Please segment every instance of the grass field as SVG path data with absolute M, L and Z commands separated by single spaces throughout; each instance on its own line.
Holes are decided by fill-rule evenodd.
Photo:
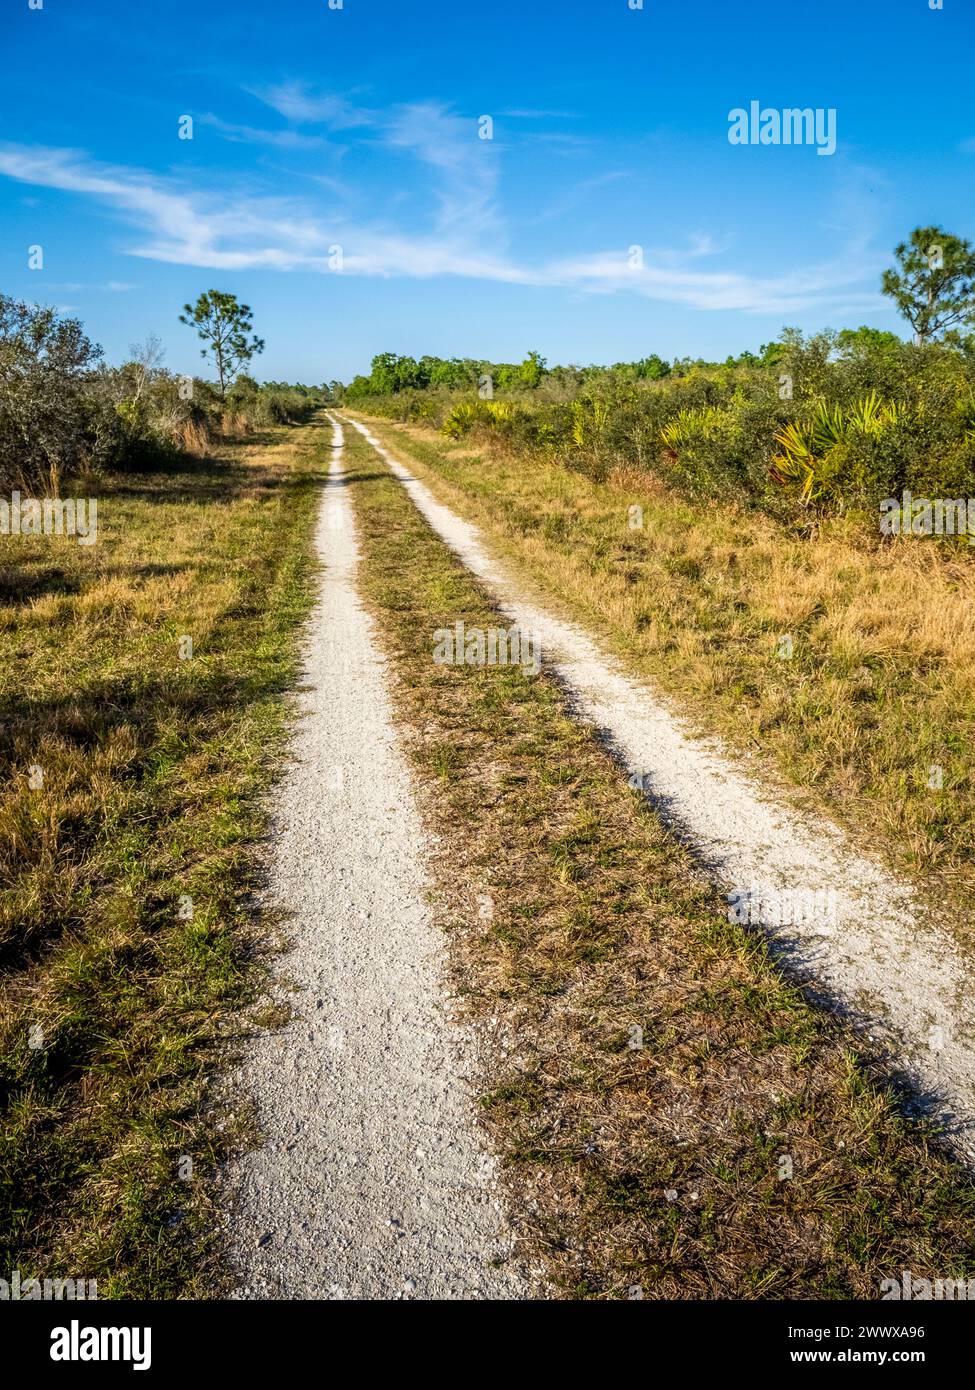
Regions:
M 973 929 L 969 908 L 975 892 L 975 801 L 970 752 L 975 742 L 975 568 L 967 554 L 938 551 L 919 536 L 884 546 L 841 518 L 824 522 L 815 536 L 795 535 L 763 513 L 729 505 L 693 505 L 643 470 L 616 471 L 600 483 L 544 457 L 450 442 L 428 429 L 372 419 L 371 426 L 447 502 L 479 525 L 495 546 L 539 592 L 601 636 L 634 672 L 650 677 L 701 730 L 720 733 L 735 748 L 804 792 L 806 803 L 840 820 L 864 847 L 880 852 L 892 869 L 920 878 L 931 906 L 970 942 Z
M 439 840 L 434 901 L 450 940 L 453 984 L 480 1037 L 480 1111 L 502 1162 L 520 1249 L 561 1297 L 876 1298 L 879 1281 L 902 1270 L 948 1278 L 971 1267 L 975 1190 L 859 1058 L 852 1038 L 781 979 L 758 938 L 728 921 L 723 901 L 543 675 L 433 663 L 433 631 L 462 617 L 471 627 L 503 625 L 481 588 L 438 540 L 359 435 L 347 431 L 347 458 L 363 553 L 357 578 L 392 658 L 395 699 L 429 823 Z M 263 957 L 276 945 L 279 924 L 250 910 L 260 873 L 267 790 L 280 770 L 300 625 L 312 595 L 311 532 L 328 438 L 320 424 L 273 432 L 167 475 L 129 474 L 100 491 L 97 546 L 55 537 L 6 539 L 1 573 L 5 787 L 0 809 L 0 1019 L 0 1092 L 4 1130 L 0 1266 L 27 1276 L 97 1278 L 100 1297 L 200 1297 L 222 1288 L 216 1167 L 253 1134 L 247 1097 L 223 1097 L 218 1080 L 242 1030 L 277 1021 L 262 1003 Z M 772 604 L 778 576 L 809 564 L 795 541 L 692 513 L 644 476 L 595 484 L 566 472 L 527 472 L 514 458 L 479 458 L 426 435 L 386 428 L 386 437 L 493 536 L 529 576 L 697 712 L 799 779 L 811 765 L 814 727 L 830 726 L 814 785 L 827 798 L 842 749 L 878 750 L 892 729 L 911 737 L 959 694 L 964 671 L 931 662 L 929 683 L 913 696 L 894 679 L 923 640 L 945 652 L 959 629 L 965 577 L 916 565 L 911 551 L 888 558 L 888 590 L 917 605 L 954 581 L 959 599 L 925 633 L 907 623 L 899 647 L 885 618 L 884 661 L 857 656 L 883 685 L 883 701 L 845 701 L 841 636 L 866 624 L 865 606 L 842 625 L 862 578 L 852 541 L 826 535 L 814 578 L 834 584 L 818 618 Z M 946 776 L 937 830 L 898 862 L 962 871 L 961 776 Z M 800 692 L 811 723 L 757 718 L 775 697 L 786 711 Z M 769 648 L 787 616 L 797 642 L 793 663 L 778 662 Z M 868 798 L 862 767 L 840 803 L 851 817 Z M 923 798 L 906 782 L 898 816 L 920 818 Z M 865 825 L 882 843 L 897 830 L 876 817 Z M 626 507 L 644 506 L 643 531 L 628 530 Z M 720 543 L 729 594 L 710 573 Z M 884 718 L 873 744 L 854 720 Z M 752 694 L 721 684 L 734 669 Z
M 0 1104 L 3 1116 L 0 1267 L 32 1275 L 97 1279 L 101 1296 L 186 1297 L 204 1287 L 215 1223 L 206 1176 L 247 1124 L 245 1105 L 218 1123 L 205 1082 L 221 1043 L 241 1027 L 233 1013 L 252 996 L 256 956 L 246 904 L 263 814 L 258 798 L 279 762 L 287 690 L 296 680 L 295 633 L 311 597 L 309 537 L 317 500 L 322 431 L 280 429 L 164 475 L 128 474 L 102 486 L 98 498 L 98 544 L 84 547 L 65 537 L 4 537 L 0 554 L 3 790 L 0 799 Z
M 727 921 L 725 905 L 593 737 L 570 714 L 556 685 L 513 668 L 438 665 L 433 662 L 434 632 L 461 617 L 469 627 L 506 626 L 477 583 L 434 534 L 361 436 L 347 432 L 347 468 L 364 551 L 358 578 L 394 662 L 394 694 L 440 852 L 435 866 L 435 899 L 450 935 L 456 987 L 484 1041 L 481 1107 L 510 1184 L 522 1249 L 562 1296 L 685 1298 L 877 1298 L 880 1280 L 901 1269 L 962 1270 L 971 1265 L 974 1194 L 970 1182 L 928 1144 L 923 1126 L 901 1119 L 891 1096 L 866 1076 L 848 1035 L 781 979 L 758 937 Z

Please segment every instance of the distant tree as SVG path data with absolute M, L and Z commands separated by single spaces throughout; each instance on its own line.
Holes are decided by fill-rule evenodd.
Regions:
M 519 377 L 521 382 L 533 389 L 537 388 L 546 370 L 546 361 L 538 352 L 530 351 L 518 369 Z
M 787 327 L 782 330 L 779 343 L 768 345 L 763 351 L 763 362 L 780 369 L 781 374 L 789 377 L 796 398 L 815 397 L 826 393 L 837 345 L 837 333 L 828 327 L 806 337 L 799 328 Z
M 344 393 L 347 398 L 351 400 L 357 399 L 376 393 L 376 389 L 372 377 L 359 374 L 353 378 L 352 382 L 345 388 Z
M 227 401 L 236 406 L 251 402 L 259 394 L 260 388 L 259 383 L 251 376 L 242 372 L 236 378 L 228 389 L 225 397 Z M 270 389 L 293 389 L 282 383 L 272 382 L 267 384 Z
M 260 389 L 259 384 L 255 378 L 245 373 L 240 373 L 234 383 L 234 389 L 243 394 L 254 394 Z M 268 386 L 279 389 L 303 390 L 304 388 L 297 386 L 291 386 L 287 383 L 275 382 L 269 382 Z
M 200 295 L 195 305 L 185 304 L 183 313 L 179 316 L 180 322 L 195 328 L 204 345 L 200 356 L 211 358 L 217 372 L 221 397 L 225 395 L 228 382 L 232 381 L 237 371 L 265 348 L 264 340 L 252 334 L 252 312 L 249 306 L 240 304 L 233 294 L 211 290 Z
M 404 356 L 397 359 L 396 376 L 396 390 L 423 389 L 429 384 L 430 366 L 411 357 Z
M 434 359 L 430 371 L 429 382 L 431 386 L 443 386 L 449 388 L 455 388 L 467 386 L 476 382 L 478 373 L 472 369 L 472 364 L 456 359 Z
M 453 364 L 435 356 L 426 354 L 419 359 L 418 369 L 425 386 L 436 384 L 435 378 L 443 367 L 449 367 Z
M 129 369 L 133 382 L 133 395 L 136 400 L 140 400 L 144 394 L 159 377 L 162 373 L 165 351 L 157 334 L 149 334 L 143 342 L 130 345 L 128 362 L 123 365 L 123 370 Z
M 656 380 L 664 378 L 670 374 L 671 369 L 670 364 L 656 354 L 651 354 L 647 357 L 631 362 L 622 362 L 614 363 L 611 370 L 628 379 L 647 380 Z M 606 370 L 605 368 L 593 367 L 586 370 L 597 374 Z
M 761 345 L 759 351 L 760 360 L 762 365 L 767 367 L 779 365 L 786 351 L 784 342 L 778 341 Z
M 383 353 L 373 356 L 371 363 L 370 381 L 375 394 L 392 394 L 396 388 L 396 371 L 397 355 L 392 353 Z
M 873 357 L 894 352 L 903 346 L 903 341 L 893 332 L 872 328 L 864 325 L 854 329 L 842 329 L 837 336 L 837 346 L 842 357 Z
M 429 359 L 424 359 L 424 363 L 418 363 L 414 358 L 387 352 L 373 356 L 371 367 L 371 393 L 375 394 L 386 395 L 409 389 L 421 389 L 429 383 Z
M 671 372 L 669 363 L 656 354 L 651 354 L 637 363 L 638 373 L 643 379 L 652 380 L 664 379 Z
M 975 322 L 975 252 L 969 242 L 949 234 L 936 225 L 914 229 L 908 242 L 899 244 L 894 250 L 901 269 L 887 269 L 882 278 L 882 291 L 891 297 L 914 330 L 916 343 L 920 346 L 948 330 Z

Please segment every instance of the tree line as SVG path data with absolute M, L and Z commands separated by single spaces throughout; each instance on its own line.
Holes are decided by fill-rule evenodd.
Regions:
M 131 467 L 162 461 L 174 451 L 205 448 L 224 433 L 299 418 L 320 401 L 339 398 L 394 397 L 409 393 L 473 391 L 489 399 L 495 392 L 531 394 L 544 385 L 567 398 L 604 378 L 636 383 L 681 378 L 701 368 L 779 367 L 795 344 L 796 330 L 785 330 L 779 340 L 717 363 L 684 357 L 669 362 L 656 353 L 607 366 L 551 366 L 538 351 L 530 350 L 519 363 L 378 353 L 368 375 L 357 375 L 346 388 L 337 381 L 317 386 L 257 382 L 247 370 L 266 345 L 254 331 L 252 309 L 230 293 L 212 288 L 184 306 L 178 320 L 196 331 L 216 380 L 180 376 L 165 369 L 158 341 L 151 338 L 118 367 L 108 366 L 78 319 L 0 295 L 0 484 L 56 488 L 63 472 Z M 883 273 L 882 288 L 910 325 L 916 348 L 936 346 L 966 361 L 975 359 L 975 252 L 969 242 L 934 225 L 916 228 L 895 250 L 895 265 Z M 896 334 L 864 326 L 816 336 L 816 352 L 881 358 L 896 353 L 902 343 Z
M 476 390 L 481 394 L 535 390 L 546 380 L 554 387 L 585 387 L 592 379 L 608 375 L 628 381 L 657 381 L 695 369 L 744 366 L 773 367 L 781 363 L 788 348 L 784 338 L 761 346 L 757 352 L 746 350 L 719 361 L 684 356 L 669 362 L 654 352 L 639 359 L 608 364 L 552 366 L 536 351 L 530 351 L 520 364 L 468 358 L 413 357 L 384 351 L 373 358 L 369 375 L 357 375 L 345 390 L 349 400 L 420 390 Z M 975 251 L 969 242 L 935 226 L 918 227 L 894 251 L 896 265 L 883 272 L 881 288 L 908 322 L 916 347 L 936 342 L 975 359 Z M 902 342 L 896 333 L 864 326 L 832 335 L 838 352 L 893 351 Z

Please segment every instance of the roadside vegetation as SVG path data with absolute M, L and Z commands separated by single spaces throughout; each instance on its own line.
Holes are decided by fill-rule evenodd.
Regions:
M 918 228 L 896 251 L 898 266 L 885 274 L 882 285 L 915 330 L 912 343 L 870 327 L 804 335 L 787 327 L 777 341 L 719 363 L 684 359 L 670 363 L 655 355 L 610 367 L 552 367 L 534 351 L 519 365 L 379 354 L 368 377 L 355 377 L 344 396 L 351 405 L 402 423 L 426 423 L 450 437 L 520 449 L 530 458 L 552 459 L 599 482 L 614 468 L 648 469 L 689 498 L 759 508 L 809 535 L 824 516 L 853 514 L 870 534 L 934 534 L 935 518 L 922 506 L 925 499 L 965 499 L 975 492 L 975 332 L 975 249 L 937 227 Z M 951 511 L 942 543 L 958 548 L 967 545 L 967 517 Z M 881 533 L 878 510 L 886 499 L 897 499 L 898 512 Z
M 102 349 L 88 337 L 81 322 L 45 307 L 28 304 L 0 295 L 0 489 L 18 489 L 25 495 L 61 496 L 63 484 L 71 479 L 83 489 L 100 476 L 178 466 L 182 454 L 204 455 L 263 428 L 305 420 L 329 395 L 329 388 L 270 382 L 262 384 L 242 373 L 222 383 L 173 373 L 165 368 L 160 343 L 153 337 L 131 348 L 128 360 L 115 367 L 104 363 Z
M 244 1103 L 235 1106 L 236 1123 L 212 1113 L 206 1084 L 220 1048 L 241 1028 L 235 1013 L 249 998 L 254 957 L 247 903 L 264 815 L 259 796 L 273 774 L 285 724 L 285 693 L 296 681 L 295 638 L 309 600 L 309 536 L 319 495 L 320 431 L 275 431 L 267 442 L 241 445 L 167 471 L 105 481 L 99 489 L 99 544 L 85 548 L 62 536 L 6 539 L 0 614 L 3 791 L 0 800 L 0 1113 L 3 1129 L 3 1181 L 0 1187 L 0 1268 L 38 1277 L 71 1275 L 98 1280 L 100 1296 L 185 1297 L 199 1292 L 216 1223 L 208 1182 L 217 1161 L 247 1123 Z
M 434 633 L 461 618 L 470 629 L 508 626 L 477 582 L 430 529 L 398 483 L 377 471 L 375 453 L 358 434 L 347 434 L 347 468 L 363 551 L 359 580 L 385 639 L 407 746 L 421 781 L 426 815 L 439 842 L 433 894 L 451 943 L 456 988 L 483 1042 L 480 1107 L 511 1188 L 522 1253 L 568 1298 L 877 1298 L 880 1282 L 902 1268 L 960 1272 L 972 1266 L 973 1188 L 929 1142 L 924 1126 L 899 1117 L 895 1098 L 869 1077 L 850 1037 L 781 978 L 757 935 L 727 921 L 726 903 L 701 878 L 687 854 L 570 710 L 555 683 L 509 666 L 444 665 L 433 662 Z
M 308 413 L 319 393 L 238 380 L 224 394 L 198 380 L 188 401 L 153 349 L 118 368 L 104 367 L 77 322 L 5 299 L 0 306 L 0 452 L 3 486 L 45 496 L 81 494 L 97 504 L 97 544 L 66 534 L 0 535 L 0 1126 L 0 1270 L 29 1276 L 96 1279 L 100 1297 L 185 1297 L 207 1293 L 217 1276 L 210 1251 L 219 1230 L 210 1181 L 219 1159 L 248 1133 L 246 1102 L 227 1108 L 208 1088 L 252 998 L 266 941 L 255 941 L 249 906 L 264 818 L 262 798 L 282 748 L 301 622 L 313 591 L 310 553 L 322 464 L 321 429 L 279 423 Z
M 970 938 L 975 869 L 975 793 L 969 753 L 975 734 L 975 341 L 975 252 L 938 228 L 920 228 L 902 247 L 884 285 L 912 324 L 915 342 L 869 328 L 805 336 L 787 328 L 777 342 L 723 363 L 643 361 L 607 368 L 542 368 L 537 380 L 497 390 L 490 363 L 466 364 L 487 387 L 486 395 L 443 388 L 431 367 L 426 388 L 404 385 L 390 361 L 374 379 L 395 385 L 381 394 L 349 389 L 348 406 L 369 416 L 444 499 L 476 522 L 527 580 L 600 635 L 639 674 L 651 677 L 703 731 L 721 733 L 743 754 L 760 758 L 898 870 L 920 877 L 930 908 Z
M 448 504 L 476 523 L 510 567 L 556 608 L 584 623 L 636 674 L 650 679 L 700 731 L 720 734 L 748 760 L 760 758 L 763 776 L 776 769 L 808 804 L 845 824 L 861 847 L 879 851 L 891 867 L 917 878 L 932 910 L 970 940 L 975 871 L 975 800 L 970 752 L 975 737 L 975 570 L 965 550 L 933 548 L 923 536 L 882 543 L 845 517 L 825 518 L 811 536 L 739 504 L 699 506 L 649 470 L 619 465 L 600 482 L 546 458 L 478 442 L 451 442 L 425 428 L 371 421 L 386 443 Z
M 920 347 L 868 328 L 806 337 L 791 329 L 749 362 L 750 353 L 727 363 L 679 363 L 655 380 L 638 377 L 640 362 L 609 369 L 554 369 L 534 388 L 498 389 L 488 363 L 481 372 L 490 395 L 426 388 L 379 394 L 347 392 L 349 405 L 396 422 L 426 424 L 448 437 L 521 450 L 531 459 L 549 459 L 599 482 L 618 466 L 649 470 L 690 499 L 759 509 L 809 535 L 824 517 L 853 514 L 868 533 L 879 537 L 880 503 L 887 498 L 901 500 L 905 488 L 918 499 L 956 499 L 975 495 L 975 356 L 936 343 Z M 934 537 L 935 545 L 965 546 L 965 521 L 958 536 Z M 905 531 L 919 518 L 909 513 Z

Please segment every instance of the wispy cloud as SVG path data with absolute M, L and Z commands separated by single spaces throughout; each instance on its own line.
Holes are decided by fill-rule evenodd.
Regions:
M 784 313 L 802 311 L 812 306 L 850 300 L 850 287 L 863 283 L 866 267 L 859 258 L 839 259 L 779 276 L 755 276 L 740 272 L 698 271 L 675 265 L 680 253 L 667 253 L 669 263 L 655 262 L 652 256 L 646 257 L 642 266 L 632 266 L 628 255 L 622 252 L 603 252 L 592 256 L 567 259 L 547 267 L 548 282 L 602 293 L 632 291 L 652 299 L 663 300 L 702 310 L 735 310 L 756 313 Z M 863 295 L 863 307 L 878 307 L 883 302 L 879 295 Z
M 577 182 L 562 196 L 523 222 L 524 226 L 536 226 L 565 216 L 581 204 L 585 203 L 588 197 L 598 189 L 627 177 L 626 170 L 614 170 Z
M 24 182 L 90 196 L 116 208 L 126 221 L 150 233 L 151 240 L 127 247 L 125 253 L 157 260 L 227 269 L 260 266 L 291 270 L 306 262 L 317 247 L 324 250 L 327 238 L 308 216 L 287 213 L 279 200 L 231 199 L 213 194 L 194 194 L 176 189 L 171 182 L 130 168 L 93 163 L 78 151 L 0 144 L 0 173 Z
M 476 137 L 476 123 L 428 101 L 395 108 L 370 133 L 370 139 L 411 156 L 429 173 L 429 188 L 409 201 L 409 212 L 427 212 L 420 229 L 390 226 L 391 197 L 371 220 L 354 219 L 344 212 L 316 209 L 299 200 L 255 196 L 252 188 L 191 191 L 168 178 L 121 166 L 98 164 L 79 151 L 0 144 L 0 173 L 30 185 L 50 187 L 87 197 L 113 208 L 138 235 L 124 253 L 153 260 L 225 270 L 331 271 L 330 246 L 343 248 L 343 273 L 350 275 L 423 278 L 450 276 L 593 293 L 629 293 L 700 309 L 780 314 L 839 303 L 879 308 L 880 298 L 864 288 L 877 274 L 880 262 L 859 238 L 837 257 L 779 275 L 756 275 L 700 265 L 727 253 L 704 232 L 693 232 L 686 248 L 648 248 L 637 267 L 624 247 L 530 264 L 510 256 L 499 198 L 497 152 Z
M 351 129 L 375 123 L 376 113 L 357 107 L 344 96 L 332 93 L 316 94 L 305 83 L 290 81 L 246 90 L 290 121 L 302 124 L 323 124 L 335 130 Z
M 238 143 L 255 144 L 286 149 L 317 149 L 323 147 L 327 142 L 320 136 L 306 134 L 289 129 L 277 130 L 269 130 L 227 122 L 212 114 L 205 114 L 197 117 L 197 123 L 213 128 L 226 139 Z
M 556 152 L 569 155 L 582 155 L 595 149 L 599 142 L 592 137 L 562 132 L 546 131 L 542 132 L 532 132 L 521 138 L 530 143 L 545 145 Z
M 109 281 L 101 284 L 89 284 L 81 282 L 60 282 L 48 283 L 47 288 L 53 290 L 71 293 L 86 291 L 101 293 L 123 293 L 130 292 L 138 287 L 134 284 L 129 282 Z
M 577 119 L 577 113 L 559 110 L 519 109 L 511 109 L 500 112 L 502 116 L 517 119 Z
M 501 221 L 495 201 L 498 179 L 497 153 L 491 142 L 479 139 L 477 121 L 456 115 L 438 103 L 426 102 L 396 108 L 383 126 L 382 138 L 389 146 L 405 150 L 440 175 L 432 193 L 438 205 L 438 226 L 442 234 L 463 229 L 467 235 L 489 233 L 498 237 L 501 233 Z

